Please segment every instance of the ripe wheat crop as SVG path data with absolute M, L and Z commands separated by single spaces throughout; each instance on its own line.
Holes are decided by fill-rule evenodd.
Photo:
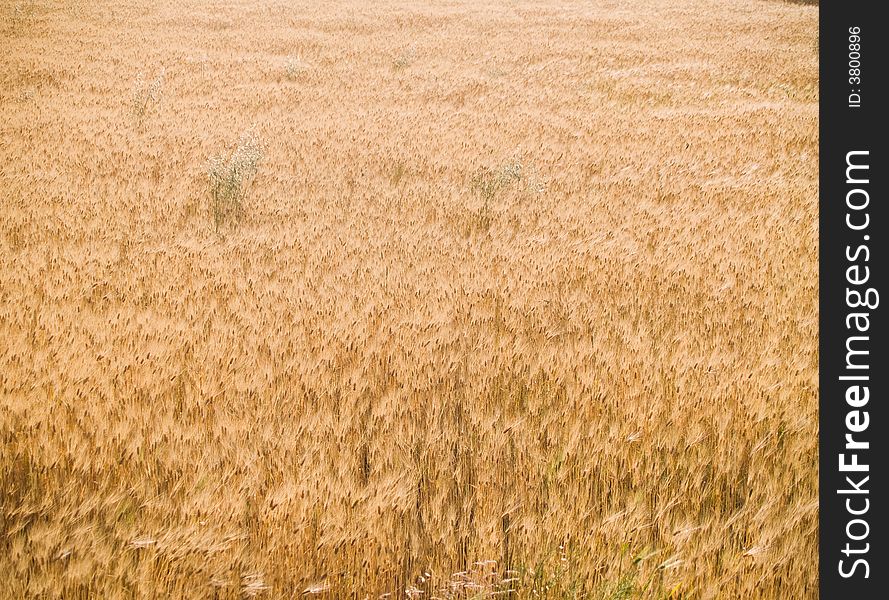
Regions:
M 493 2 L 211 0 L 71 2 L 43 0 L 0 7 L 0 596 L 60 598 L 561 598 L 620 599 L 815 598 L 817 578 L 817 7 L 756 0 Z

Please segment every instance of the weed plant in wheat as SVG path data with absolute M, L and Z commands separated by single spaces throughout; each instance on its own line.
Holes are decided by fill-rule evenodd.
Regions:
M 413 63 L 416 57 L 417 51 L 415 46 L 411 46 L 410 48 L 404 50 L 392 59 L 392 65 L 394 70 L 399 71 L 407 68 Z
M 131 98 L 131 104 L 132 112 L 139 122 L 143 119 L 150 109 L 160 103 L 162 97 L 165 78 L 165 69 L 161 69 L 160 73 L 152 80 L 149 83 L 142 72 L 138 74 L 134 82 Z
M 208 162 L 207 171 L 209 183 L 209 193 L 211 200 L 211 211 L 215 231 L 218 232 L 220 227 L 225 221 L 242 217 L 244 212 L 244 201 L 249 187 L 258 170 L 263 153 L 261 142 L 254 130 L 250 129 L 242 134 L 229 154 L 224 153 L 213 157 Z
M 482 167 L 476 170 L 470 178 L 470 186 L 482 204 L 473 213 L 469 226 L 469 230 L 487 231 L 491 226 L 494 220 L 494 211 L 493 204 L 500 194 L 510 189 L 521 192 L 528 191 L 535 193 L 541 193 L 546 188 L 539 181 L 536 175 L 532 178 L 526 177 L 526 171 L 523 161 L 516 157 L 494 168 Z M 525 185 L 523 190 L 520 185 L 523 181 Z
M 306 74 L 309 70 L 309 65 L 300 56 L 290 56 L 285 60 L 284 67 L 285 73 L 288 79 L 295 80 Z

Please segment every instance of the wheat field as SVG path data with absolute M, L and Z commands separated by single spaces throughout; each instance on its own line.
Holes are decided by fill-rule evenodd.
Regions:
M 817 585 L 817 7 L 760 0 L 442 1 L 316 2 L 273 0 L 25 1 L 0 3 L 0 596 L 8 598 L 581 598 L 604 599 L 815 598 Z

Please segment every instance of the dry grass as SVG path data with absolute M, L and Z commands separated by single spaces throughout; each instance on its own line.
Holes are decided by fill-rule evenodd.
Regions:
M 47 0 L 0 7 L 0 182 L 4 194 L 0 218 L 0 595 L 11 598 L 247 597 L 534 598 L 795 598 L 816 597 L 817 11 L 810 7 L 759 1 L 446 2 L 314 3 L 277 0 L 73 3 Z M 207 162 L 252 125 L 265 150 L 240 218 L 216 231 L 208 209 Z M 165 72 L 162 97 L 138 124 L 132 117 L 133 76 Z

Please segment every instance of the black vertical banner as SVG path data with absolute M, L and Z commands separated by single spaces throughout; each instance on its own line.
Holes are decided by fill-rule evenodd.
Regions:
M 886 529 L 889 437 L 886 406 L 889 365 L 886 360 L 885 296 L 888 265 L 885 259 L 886 236 L 889 231 L 885 208 L 887 175 L 883 111 L 888 108 L 885 83 L 888 26 L 878 15 L 878 2 L 826 2 L 820 5 L 820 491 L 820 582 L 822 599 L 864 600 L 889 597 L 889 536 Z

